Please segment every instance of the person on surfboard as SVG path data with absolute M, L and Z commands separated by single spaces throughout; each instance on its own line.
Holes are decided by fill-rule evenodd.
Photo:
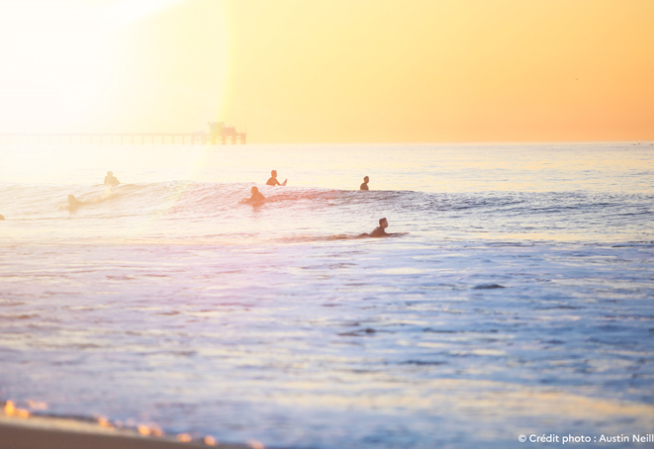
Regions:
M 104 182 L 105 185 L 113 187 L 119 185 L 120 183 L 116 177 L 114 176 L 112 171 L 108 171 L 106 176 Z
M 379 221 L 379 226 L 373 230 L 370 234 L 364 233 L 358 236 L 358 238 L 363 238 L 370 237 L 374 238 L 383 237 L 395 237 L 404 235 L 408 234 L 406 232 L 394 233 L 386 233 L 385 229 L 389 226 L 389 224 L 386 218 L 381 218 Z
M 390 235 L 385 232 L 385 229 L 389 226 L 388 222 L 386 218 L 381 218 L 379 221 L 379 226 L 376 228 L 370 233 L 370 237 L 384 237 Z
M 368 185 L 369 179 L 369 177 L 367 176 L 363 177 L 364 181 L 360 186 L 360 190 L 363 190 L 368 191 L 369 189 Z
M 81 206 L 83 203 L 74 197 L 75 196 L 71 194 L 70 196 L 69 194 L 67 199 L 69 204 L 69 208 L 75 208 Z
M 257 187 L 256 186 L 252 186 L 251 191 L 252 196 L 248 199 L 243 200 L 243 202 L 251 204 L 255 204 L 262 203 L 265 201 L 265 197 L 259 192 Z
M 283 183 L 280 184 L 278 180 L 277 179 L 277 173 L 276 169 L 271 171 L 271 176 L 266 183 L 266 185 L 275 186 L 279 185 L 280 186 L 285 186 L 287 182 L 286 178 Z

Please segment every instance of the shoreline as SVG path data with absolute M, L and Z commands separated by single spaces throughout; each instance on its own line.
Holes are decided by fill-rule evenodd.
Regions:
M 175 436 L 166 435 L 156 436 L 145 436 L 132 429 L 118 429 L 91 422 L 66 418 L 36 416 L 22 417 L 15 417 L 0 413 L 0 449 L 34 449 L 38 448 L 59 449 L 170 449 L 189 447 L 217 447 L 225 449 L 265 449 L 261 443 L 254 441 L 244 444 L 222 443 L 209 438 L 201 439 L 192 439 L 186 434 Z

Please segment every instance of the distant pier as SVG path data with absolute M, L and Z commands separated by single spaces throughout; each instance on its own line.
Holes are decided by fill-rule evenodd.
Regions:
M 247 144 L 247 136 L 245 132 L 238 132 L 235 127 L 224 126 L 224 122 L 209 122 L 209 132 L 179 133 L 4 133 L 0 134 L 0 144 L 57 144 L 114 145 L 140 145 L 189 144 L 193 145 L 240 144 Z

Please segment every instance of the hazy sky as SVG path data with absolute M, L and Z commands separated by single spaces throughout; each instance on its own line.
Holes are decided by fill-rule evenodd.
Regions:
M 250 142 L 403 142 L 597 140 L 654 140 L 654 0 L 641 0 L 289 0 L 0 0 L 0 131 L 203 131 L 208 120 L 224 120 L 247 130 Z

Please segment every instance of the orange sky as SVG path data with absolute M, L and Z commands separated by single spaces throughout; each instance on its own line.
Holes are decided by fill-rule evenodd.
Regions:
M 221 119 L 248 129 L 249 142 L 372 142 L 654 140 L 654 0 L 410 0 L 156 0 L 24 0 L 24 9 L 0 4 L 0 97 L 0 131 L 201 131 L 209 120 Z

